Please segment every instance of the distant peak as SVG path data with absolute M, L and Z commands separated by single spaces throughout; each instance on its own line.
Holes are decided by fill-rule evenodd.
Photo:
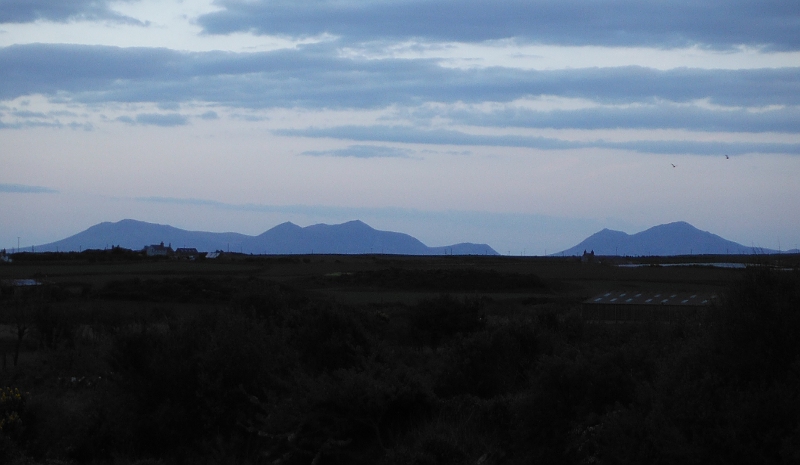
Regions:
M 95 224 L 90 228 L 105 228 L 115 226 L 121 226 L 123 227 L 135 225 L 148 224 L 137 220 L 129 219 L 124 219 L 114 222 L 110 221 L 106 221 Z
M 169 226 L 156 223 L 151 223 L 139 220 L 131 219 L 124 219 L 116 222 L 105 222 L 100 224 L 106 224 L 123 226 L 136 225 L 162 226 Z
M 683 221 L 676 221 L 678 222 L 673 222 L 652 227 L 651 230 L 660 229 L 684 229 L 697 230 L 697 228 L 687 222 Z
M 271 229 L 302 229 L 301 227 L 289 221 L 288 221 L 278 225 Z
M 594 234 L 596 235 L 626 235 L 628 234 L 622 231 L 621 231 L 605 228 L 603 229 L 597 233 Z
M 343 223 L 337 224 L 333 224 L 321 223 L 309 226 L 306 228 L 312 228 L 316 229 L 319 228 L 334 228 L 338 229 L 345 228 L 374 229 L 368 225 L 360 220 L 352 220 Z
M 369 225 L 368 225 L 360 220 L 352 220 L 341 224 L 346 225 L 364 227 L 370 228 Z

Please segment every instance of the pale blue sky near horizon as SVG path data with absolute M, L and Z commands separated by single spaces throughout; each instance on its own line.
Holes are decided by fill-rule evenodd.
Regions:
M 75 0 L 0 0 L 0 248 L 28 247 L 63 239 L 98 223 L 129 218 L 192 230 L 258 234 L 287 220 L 303 226 L 360 219 L 374 228 L 409 233 L 431 247 L 464 242 L 487 243 L 501 253 L 539 255 L 567 249 L 603 227 L 633 234 L 659 224 L 682 221 L 747 246 L 787 250 L 800 241 L 800 3 L 750 0 L 682 2 L 513 0 L 500 3 L 481 0 L 320 0 L 308 3 L 279 0 Z

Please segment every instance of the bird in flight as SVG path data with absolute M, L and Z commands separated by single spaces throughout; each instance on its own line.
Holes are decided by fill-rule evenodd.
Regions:
M 671 164 L 672 167 L 675 168 L 676 168 L 676 165 L 675 164 Z
M 725 158 L 728 159 L 729 159 L 729 157 L 726 153 Z

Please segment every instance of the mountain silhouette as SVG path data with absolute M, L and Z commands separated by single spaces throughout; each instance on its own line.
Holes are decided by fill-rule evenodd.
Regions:
M 580 255 L 585 251 L 594 251 L 596 255 L 660 256 L 700 254 L 749 254 L 753 252 L 753 248 L 742 245 L 706 231 L 699 230 L 687 222 L 674 222 L 657 226 L 632 235 L 619 231 L 604 229 L 592 235 L 572 248 L 559 252 L 554 255 Z M 767 249 L 758 249 L 766 253 L 775 252 Z
M 372 253 L 414 255 L 499 255 L 496 251 L 486 244 L 463 243 L 439 247 L 429 247 L 410 235 L 403 233 L 377 230 L 362 222 L 357 220 L 336 225 L 318 224 L 306 227 L 301 227 L 290 222 L 283 223 L 257 236 L 250 236 L 233 232 L 221 233 L 182 230 L 171 226 L 126 219 L 115 223 L 106 222 L 95 225 L 80 233 L 52 243 L 35 246 L 35 251 L 77 251 L 89 249 L 103 249 L 116 246 L 139 251 L 147 245 L 164 243 L 173 247 L 192 247 L 207 252 L 219 250 L 251 254 L 357 254 Z

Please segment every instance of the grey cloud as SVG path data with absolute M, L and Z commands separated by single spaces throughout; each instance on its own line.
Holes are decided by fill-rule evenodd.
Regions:
M 451 130 L 424 130 L 407 126 L 341 126 L 330 128 L 317 128 L 275 131 L 278 135 L 320 138 L 331 138 L 361 141 L 426 144 L 461 145 L 476 145 L 500 147 L 521 147 L 546 150 L 585 149 L 591 148 L 606 149 L 618 149 L 657 154 L 736 155 L 751 153 L 771 153 L 800 155 L 800 144 L 792 143 L 717 142 L 693 141 L 666 141 L 662 140 L 648 141 L 611 142 L 602 140 L 584 142 L 542 137 L 520 136 L 499 136 L 477 135 Z
M 180 103 L 176 102 L 159 102 L 158 107 L 160 110 L 171 111 L 176 111 L 180 109 Z
M 175 113 L 169 114 L 138 114 L 136 117 L 136 123 L 143 125 L 152 125 L 169 127 L 174 126 L 179 126 L 188 124 L 188 120 L 186 116 Z
M 33 112 L 25 110 L 19 111 L 13 111 L 11 114 L 14 116 L 21 118 L 47 118 L 47 114 L 40 112 Z
M 86 122 L 82 123 L 73 121 L 66 123 L 62 123 L 58 117 L 74 118 L 80 116 L 72 112 L 66 111 L 37 112 L 26 110 L 17 110 L 15 109 L 6 114 L 0 113 L 0 118 L 7 116 L 11 121 L 7 123 L 0 122 L 0 129 L 21 129 L 35 127 L 50 127 L 91 128 L 91 123 Z
M 260 116 L 247 114 L 240 114 L 236 113 L 231 115 L 231 118 L 238 120 L 252 122 L 257 122 L 266 121 L 270 119 L 264 116 Z
M 467 70 L 444 68 L 431 60 L 355 60 L 336 57 L 332 49 L 319 46 L 271 52 L 243 54 L 215 52 L 187 53 L 160 49 L 31 44 L 0 48 L 0 100 L 40 93 L 59 99 L 90 103 L 117 102 L 154 102 L 166 104 L 193 100 L 236 107 L 379 108 L 391 105 L 418 105 L 424 102 L 507 102 L 526 96 L 549 95 L 580 98 L 611 104 L 666 101 L 682 103 L 705 98 L 715 104 L 737 106 L 800 105 L 800 68 L 741 70 L 679 69 L 664 71 L 638 67 L 596 68 L 544 71 L 497 68 Z
M 164 49 L 138 48 L 122 48 L 102 46 L 62 45 L 45 44 L 11 45 L 0 50 L 0 76 L 5 84 L 0 89 L 0 98 L 14 98 L 21 95 L 40 93 L 53 95 L 59 92 L 82 93 L 85 98 L 107 90 L 116 81 L 124 81 L 127 86 L 139 82 L 166 80 L 171 70 L 180 75 L 178 68 L 185 63 L 189 56 Z
M 637 141 L 614 143 L 600 141 L 595 144 L 599 148 L 606 148 L 628 150 L 644 153 L 663 154 L 717 155 L 725 154 L 738 155 L 754 153 L 769 154 L 779 154 L 800 155 L 800 144 L 790 143 L 729 142 L 673 141 L 662 141 Z
M 62 123 L 36 120 L 31 121 L 29 120 L 27 121 L 19 121 L 11 123 L 4 123 L 0 120 L 0 129 L 22 129 L 38 127 L 45 127 L 58 128 L 62 127 Z
M 202 119 L 209 120 L 214 120 L 219 118 L 218 114 L 214 111 L 208 111 L 200 115 L 201 120 Z
M 343 149 L 320 151 L 307 151 L 302 153 L 302 155 L 315 156 L 346 157 L 361 158 L 409 158 L 413 151 L 399 148 L 382 146 L 364 145 L 353 145 Z
M 88 122 L 84 123 L 73 122 L 68 125 L 71 129 L 76 130 L 81 129 L 85 131 L 91 131 L 95 128 L 94 127 L 91 123 Z
M 112 11 L 109 7 L 113 0 L 0 0 L 0 23 L 28 23 L 43 20 L 58 22 L 65 22 L 75 20 L 108 21 L 144 25 L 139 21 Z
M 565 149 L 586 147 L 585 143 L 564 140 L 552 138 L 521 136 L 495 136 L 475 135 L 453 130 L 423 130 L 409 126 L 342 126 L 330 128 L 316 128 L 274 131 L 277 135 L 319 138 L 332 138 L 359 141 L 410 143 L 441 145 L 472 145 L 522 147 L 527 147 L 545 149 Z
M 765 46 L 773 49 L 794 50 L 800 49 L 800 3 L 783 0 L 714 0 L 694 2 L 619 0 L 596 1 L 574 0 L 508 0 L 501 2 L 482 0 L 370 0 L 357 1 L 325 0 L 310 2 L 299 2 L 288 0 L 258 0 L 254 1 L 222 0 L 216 3 L 224 9 L 200 17 L 199 22 L 207 33 L 222 34 L 243 31 L 294 36 L 310 36 L 326 33 L 342 36 L 347 41 L 375 41 L 419 38 L 427 40 L 475 42 L 513 37 L 528 41 L 551 44 L 578 45 L 681 47 L 697 44 L 727 50 L 738 45 Z
M 48 113 L 50 116 L 59 117 L 59 116 L 66 117 L 74 117 L 79 116 L 77 113 L 69 111 L 52 111 Z
M 509 109 L 493 112 L 470 111 L 466 110 L 443 111 L 419 110 L 412 113 L 417 118 L 424 121 L 434 117 L 445 117 L 456 123 L 480 126 L 567 129 L 571 128 L 592 129 L 615 129 L 620 128 L 643 129 L 683 129 L 695 131 L 740 132 L 750 133 L 769 132 L 792 133 L 800 132 L 800 107 L 794 106 L 761 111 L 753 111 L 743 108 L 735 108 L 719 110 L 709 109 L 692 105 L 679 105 L 667 103 L 631 107 L 599 107 L 569 110 L 538 111 L 527 109 Z
M 133 125 L 151 125 L 167 127 L 179 126 L 188 124 L 188 118 L 183 115 L 175 113 L 165 114 L 153 114 L 147 113 L 145 114 L 139 114 L 134 118 L 127 116 L 121 116 L 116 119 L 117 121 Z
M 0 183 L 0 193 L 57 193 L 59 191 L 45 187 L 16 184 L 6 184 Z

